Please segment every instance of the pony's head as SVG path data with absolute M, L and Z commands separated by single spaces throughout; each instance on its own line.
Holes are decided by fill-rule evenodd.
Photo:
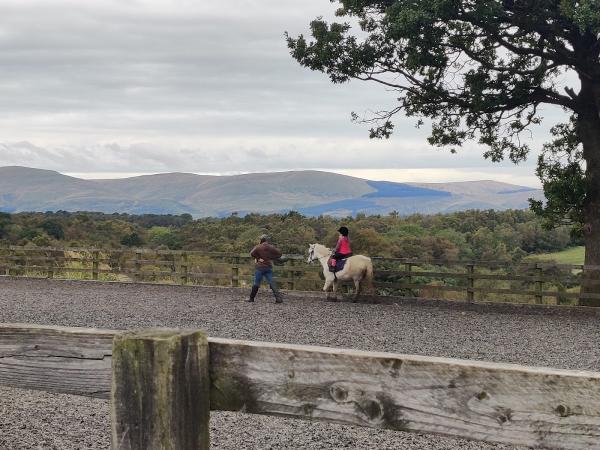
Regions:
M 320 244 L 317 243 L 309 245 L 308 256 L 307 262 L 310 263 L 315 260 L 322 258 L 330 254 L 330 250 L 326 247 Z
M 310 244 L 309 247 L 307 263 L 311 263 L 316 259 L 315 252 L 315 248 L 316 244 Z

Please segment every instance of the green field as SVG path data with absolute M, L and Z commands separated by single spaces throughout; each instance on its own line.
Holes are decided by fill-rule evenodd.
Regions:
M 532 255 L 526 258 L 524 258 L 528 261 L 555 261 L 560 264 L 572 264 L 579 265 L 584 263 L 585 250 L 583 246 L 579 246 L 577 247 L 573 247 L 559 252 L 540 254 L 536 255 Z

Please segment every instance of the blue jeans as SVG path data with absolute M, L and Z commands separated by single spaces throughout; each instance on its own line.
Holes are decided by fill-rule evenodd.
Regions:
M 273 276 L 272 268 L 257 268 L 255 272 L 254 281 L 254 286 L 260 286 L 262 279 L 265 278 L 269 284 L 272 289 L 276 289 L 276 285 Z

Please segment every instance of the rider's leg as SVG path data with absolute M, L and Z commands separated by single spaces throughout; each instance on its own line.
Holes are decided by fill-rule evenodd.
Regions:
M 335 273 L 336 265 L 335 265 L 337 262 L 336 258 L 333 256 L 331 256 L 328 260 L 328 267 L 330 272 Z

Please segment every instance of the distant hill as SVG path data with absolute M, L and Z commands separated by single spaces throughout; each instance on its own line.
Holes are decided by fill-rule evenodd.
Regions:
M 449 212 L 468 209 L 520 209 L 528 207 L 527 198 L 542 198 L 542 190 L 492 181 L 480 181 L 453 183 L 399 183 L 368 180 L 320 171 L 298 171 L 271 173 L 260 173 L 231 176 L 209 176 L 184 173 L 172 173 L 106 180 L 85 180 L 67 176 L 53 171 L 12 166 L 0 168 L 0 211 L 10 212 L 33 211 L 84 211 L 168 214 L 189 213 L 196 217 L 227 216 L 234 212 L 240 214 L 285 212 L 293 209 L 307 215 L 329 214 L 335 216 L 355 215 L 356 213 L 381 214 L 397 211 L 401 214 Z

